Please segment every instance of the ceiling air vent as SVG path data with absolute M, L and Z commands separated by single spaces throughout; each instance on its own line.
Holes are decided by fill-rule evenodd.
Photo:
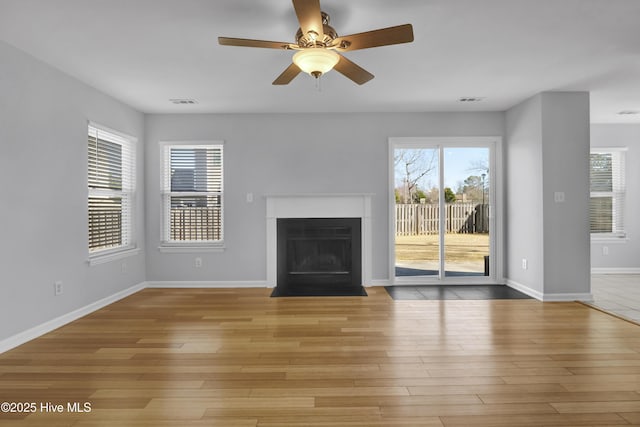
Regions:
M 482 97 L 463 97 L 458 99 L 459 102 L 480 102 L 484 100 L 486 98 Z
M 193 99 L 169 99 L 170 102 L 177 105 L 188 105 L 197 104 L 197 101 Z

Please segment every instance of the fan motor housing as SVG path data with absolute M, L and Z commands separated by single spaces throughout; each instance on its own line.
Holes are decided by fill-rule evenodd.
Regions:
M 304 35 L 301 28 L 298 29 L 295 38 L 298 46 L 307 48 L 316 46 L 323 47 L 331 46 L 333 42 L 338 36 L 338 34 L 334 28 L 329 25 L 330 17 L 325 12 L 321 12 L 323 27 L 323 37 L 320 39 L 317 38 L 318 34 L 311 32 Z

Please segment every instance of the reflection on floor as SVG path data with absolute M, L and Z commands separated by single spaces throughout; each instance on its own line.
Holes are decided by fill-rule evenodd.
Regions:
M 592 275 L 592 279 L 591 283 L 594 300 L 590 305 L 605 311 L 632 321 L 636 323 L 640 323 L 640 275 Z
M 389 286 L 385 288 L 391 297 L 395 300 L 482 300 L 505 299 L 532 299 L 529 296 L 516 290 L 504 285 L 417 285 L 415 286 Z
M 640 324 L 640 275 L 627 275 L 593 275 L 591 284 L 594 301 L 589 304 L 601 310 Z M 456 299 L 465 300 L 503 299 L 526 299 L 530 297 L 504 285 L 448 285 L 444 286 L 430 285 L 419 285 L 417 286 L 398 286 L 385 288 L 391 297 L 395 300 L 452 300 Z

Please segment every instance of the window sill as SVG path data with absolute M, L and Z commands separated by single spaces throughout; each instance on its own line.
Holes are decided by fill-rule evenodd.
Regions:
M 607 237 L 591 236 L 591 242 L 594 243 L 620 244 L 625 244 L 630 240 L 626 237 L 617 237 L 609 236 Z
M 183 245 L 172 245 L 168 244 L 159 246 L 158 248 L 161 253 L 205 253 L 220 252 L 224 252 L 226 248 L 224 244 L 208 245 L 191 245 L 187 244 Z
M 95 254 L 90 256 L 88 260 L 88 265 L 93 266 L 103 264 L 113 261 L 126 258 L 137 255 L 141 252 L 140 248 L 129 248 L 112 252 Z

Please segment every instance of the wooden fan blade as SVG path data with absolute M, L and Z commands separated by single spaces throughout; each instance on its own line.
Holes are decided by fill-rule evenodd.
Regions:
M 283 49 L 289 49 L 291 44 L 286 42 L 267 41 L 238 38 L 218 37 L 218 41 L 220 45 L 230 46 L 251 47 L 260 48 Z
M 411 23 L 398 26 L 391 27 L 360 33 L 336 38 L 334 42 L 340 51 L 349 51 L 374 47 L 412 42 L 414 37 Z
M 272 85 L 285 85 L 290 83 L 301 71 L 299 67 L 293 63 L 284 71 L 284 72 L 273 81 Z
M 322 39 L 323 33 L 324 35 L 323 28 L 322 18 L 319 0 L 292 0 L 295 11 L 303 34 L 306 35 L 310 30 L 318 34 L 318 39 Z
M 375 77 L 373 75 L 356 64 L 340 54 L 340 61 L 335 65 L 334 69 L 353 81 L 359 85 L 361 85 L 369 81 Z

